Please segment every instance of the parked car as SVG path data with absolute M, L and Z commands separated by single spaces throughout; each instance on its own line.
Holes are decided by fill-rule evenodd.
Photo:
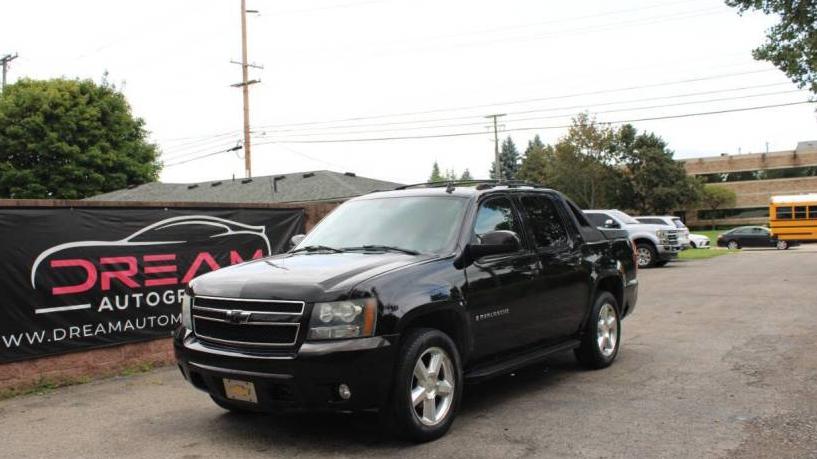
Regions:
M 649 224 L 673 226 L 679 230 L 678 237 L 679 235 L 679 241 L 684 249 L 691 247 L 689 236 L 690 235 L 690 231 L 679 217 L 675 216 L 638 216 L 634 219 L 642 223 Z
M 689 234 L 690 246 L 691 248 L 706 249 L 710 248 L 710 240 L 708 236 L 697 234 Z
M 718 247 L 726 247 L 730 249 L 739 249 L 745 247 L 775 247 L 780 250 L 785 250 L 793 246 L 799 245 L 799 242 L 795 241 L 780 240 L 773 236 L 768 228 L 759 226 L 742 226 L 730 230 L 723 233 L 718 236 L 717 243 Z
M 294 238 L 298 245 L 287 253 L 244 263 L 202 275 L 190 283 L 182 304 L 182 324 L 174 334 L 175 354 L 185 379 L 210 395 L 216 404 L 233 412 L 379 409 L 391 430 L 418 442 L 443 436 L 455 418 L 466 381 L 480 381 L 538 361 L 553 353 L 571 349 L 587 368 L 603 368 L 612 364 L 620 347 L 620 320 L 633 312 L 637 298 L 636 260 L 632 244 L 624 230 L 597 230 L 575 205 L 558 192 L 535 187 L 482 183 L 475 186 L 422 186 L 369 194 L 344 202 L 307 235 Z
M 625 213 L 618 210 L 584 210 L 587 216 L 594 225 L 600 228 L 609 228 L 622 229 L 628 232 L 629 236 L 636 246 L 638 258 L 638 264 L 639 268 L 662 267 L 676 257 L 683 248 L 680 241 L 679 231 L 674 225 L 641 223 Z

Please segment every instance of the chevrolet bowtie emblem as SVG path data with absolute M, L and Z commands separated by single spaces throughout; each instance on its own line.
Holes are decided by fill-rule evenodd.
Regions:
M 230 310 L 226 312 L 226 321 L 237 324 L 246 323 L 250 320 L 251 313 L 249 312 L 238 310 Z

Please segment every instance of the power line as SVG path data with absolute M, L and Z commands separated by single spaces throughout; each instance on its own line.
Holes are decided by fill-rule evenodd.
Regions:
M 164 167 L 171 167 L 202 159 L 204 158 L 235 151 L 242 149 L 242 145 L 237 145 L 233 147 L 225 150 L 221 150 L 209 153 L 191 158 L 187 159 L 166 164 L 164 164 Z
M 778 86 L 791 86 L 789 82 L 783 83 L 773 83 L 715 90 L 686 93 L 681 94 L 651 97 L 618 101 L 547 108 L 515 111 L 507 111 L 507 115 L 537 113 L 564 110 L 584 109 L 590 107 L 615 105 L 623 103 L 640 102 L 655 100 L 661 100 L 740 91 L 750 89 L 755 89 Z M 278 133 L 311 131 L 312 130 L 331 130 L 348 128 L 388 126 L 397 125 L 414 124 L 482 118 L 484 115 L 469 115 L 453 117 L 435 118 L 422 120 L 398 121 L 375 123 L 343 125 L 308 128 L 276 130 L 272 133 L 262 132 L 261 136 L 270 136 Z M 446 127 L 482 124 L 481 120 L 478 122 L 444 126 Z M 420 129 L 424 127 L 413 127 L 405 129 Z M 428 126 L 429 129 L 436 126 Z
M 710 99 L 664 104 L 621 108 L 601 111 L 593 110 L 597 106 L 614 105 L 642 101 L 658 100 L 684 96 L 667 96 L 655 98 L 646 98 L 606 103 L 579 105 L 568 107 L 557 107 L 550 109 L 541 109 L 534 112 L 545 112 L 565 110 L 586 110 L 598 114 L 623 112 L 699 104 L 728 101 L 787 94 L 800 93 L 804 91 L 797 89 L 792 90 L 778 91 Z M 446 128 L 482 125 L 484 122 L 475 122 L 392 128 L 334 132 L 315 132 L 284 134 L 280 135 L 272 134 L 262 134 L 262 137 L 272 138 L 305 137 L 336 135 L 365 134 L 379 132 L 395 132 L 411 130 L 430 130 Z M 506 120 L 510 123 L 517 123 L 523 121 L 531 121 L 562 118 L 574 116 L 576 111 L 571 111 L 555 115 L 520 118 Z M 700 95 L 698 92 L 691 95 Z
M 761 69 L 752 71 L 736 72 L 690 78 L 665 82 L 631 86 L 600 90 L 526 99 L 520 99 L 501 102 L 454 107 L 433 109 L 420 111 L 352 117 L 339 119 L 308 122 L 262 125 L 257 128 L 267 128 L 314 125 L 355 121 L 406 116 L 445 112 L 490 108 L 494 107 L 573 98 L 578 97 L 613 93 L 675 85 L 733 77 L 772 72 L 777 72 L 777 69 Z
M 344 139 L 302 140 L 273 140 L 258 142 L 257 146 L 273 144 L 278 145 L 300 143 L 344 143 L 426 139 L 460 137 L 468 136 L 485 135 L 485 132 L 458 132 L 452 133 L 408 136 Z M 817 103 L 817 102 L 809 100 L 794 102 L 712 111 L 650 117 L 636 118 L 606 122 L 603 124 L 619 124 L 648 121 L 652 121 L 693 117 L 758 110 Z M 559 125 L 557 126 L 548 126 L 526 127 L 505 129 L 505 132 L 520 131 L 566 129 L 572 125 Z M 175 163 L 165 165 L 166 168 L 235 150 L 241 147 L 235 147 L 232 149 L 210 153 Z
M 484 135 L 484 132 L 459 132 L 457 133 L 452 133 L 406 136 L 381 137 L 371 138 L 339 139 L 303 140 L 271 140 L 264 142 L 259 142 L 259 145 L 288 143 L 333 143 L 364 142 L 423 139 Z M 609 122 L 609 124 L 619 124 L 623 123 L 670 119 L 681 118 L 747 111 L 814 103 L 814 101 L 806 100 L 807 101 L 794 102 L 750 107 L 684 114 L 621 120 Z M 535 127 L 513 128 L 505 129 L 505 132 L 516 131 L 561 129 L 569 128 L 571 125 L 561 125 L 557 126 L 545 126 Z
M 232 147 L 236 145 L 240 145 L 241 141 L 237 139 L 230 139 L 226 141 L 219 142 L 209 145 L 197 147 L 196 149 L 183 152 L 176 152 L 173 154 L 168 155 L 163 153 L 161 156 L 163 160 L 175 161 L 179 159 L 194 156 L 200 154 L 203 150 L 224 149 Z

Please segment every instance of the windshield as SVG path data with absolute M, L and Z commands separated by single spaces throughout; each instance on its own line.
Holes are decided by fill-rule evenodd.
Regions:
M 608 212 L 621 222 L 625 224 L 639 224 L 639 222 L 625 213 L 617 210 L 613 210 Z
M 683 222 L 678 218 L 674 219 L 673 218 L 674 225 L 675 223 L 676 228 L 681 229 L 685 229 L 687 228 Z
M 425 196 L 421 197 L 409 197 L 368 199 L 348 202 L 340 206 L 323 220 L 297 247 L 324 246 L 338 249 L 368 246 L 387 246 L 427 253 L 437 253 L 448 247 L 456 236 L 467 206 L 467 199 L 458 197 Z

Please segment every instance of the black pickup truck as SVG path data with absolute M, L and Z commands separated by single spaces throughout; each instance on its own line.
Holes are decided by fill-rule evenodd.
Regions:
M 453 421 L 466 383 L 506 373 L 560 351 L 573 350 L 581 363 L 592 369 L 611 365 L 620 347 L 621 319 L 633 311 L 638 296 L 634 250 L 625 231 L 598 231 L 575 205 L 558 192 L 534 186 L 482 182 L 468 185 L 422 186 L 368 194 L 341 204 L 306 236 L 295 236 L 290 252 L 218 270 L 193 279 L 183 300 L 182 326 L 174 333 L 175 354 L 184 377 L 195 387 L 209 393 L 216 404 L 231 411 L 378 410 L 391 431 L 419 442 L 443 436 Z

